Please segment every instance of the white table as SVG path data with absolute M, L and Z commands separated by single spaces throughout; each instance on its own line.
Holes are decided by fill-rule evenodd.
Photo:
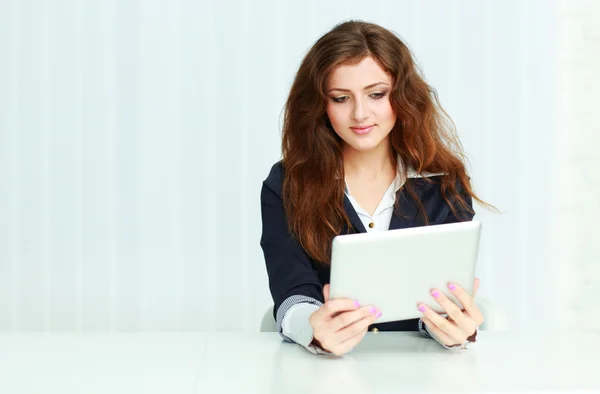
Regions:
M 341 358 L 312 355 L 296 345 L 283 343 L 274 333 L 237 334 L 0 334 L 0 394 L 34 393 L 170 393 L 278 393 L 358 393 L 481 392 L 489 393 L 512 392 L 600 392 L 600 331 L 537 334 L 533 332 L 481 332 L 478 345 L 466 351 L 446 351 L 433 341 L 421 337 L 416 333 L 370 333 L 352 353 Z
M 207 335 L 203 334 L 181 335 L 177 334 L 0 334 L 0 394 L 26 394 L 46 393 L 67 394 L 78 393 L 85 394 L 156 393 L 171 394 L 196 392 L 196 381 L 206 344 Z

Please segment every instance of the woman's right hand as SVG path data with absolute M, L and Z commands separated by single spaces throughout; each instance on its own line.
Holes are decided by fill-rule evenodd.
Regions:
M 311 314 L 309 321 L 313 329 L 313 343 L 321 348 L 338 356 L 345 354 L 352 350 L 364 337 L 369 327 L 375 320 L 381 316 L 381 312 L 372 305 L 364 306 L 360 306 L 358 302 L 350 299 L 329 299 L 329 284 L 326 284 L 323 289 L 325 303 L 317 310 Z

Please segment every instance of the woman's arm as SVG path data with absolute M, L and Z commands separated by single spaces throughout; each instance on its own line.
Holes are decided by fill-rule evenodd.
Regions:
M 323 304 L 322 286 L 319 280 L 317 272 L 312 266 L 310 259 L 298 242 L 290 233 L 281 196 L 281 168 L 276 164 L 263 184 L 261 192 L 262 233 L 260 244 L 264 255 L 269 282 L 269 287 L 274 303 L 274 316 L 279 331 L 286 340 L 291 341 L 295 340 L 284 335 L 282 328 L 282 324 L 287 311 L 295 305 L 305 303 L 318 307 Z
M 433 327 L 434 323 L 424 315 L 419 321 L 419 331 L 425 336 L 434 339 L 444 347 L 451 350 L 457 346 L 451 346 L 446 343 L 450 341 L 437 327 Z M 451 210 L 443 222 L 444 224 L 449 223 L 454 223 L 464 221 L 471 221 L 475 214 L 464 209 L 457 209 L 456 215 Z M 463 197 L 472 211 L 473 208 L 472 201 L 472 197 L 463 193 Z M 456 186 L 458 191 L 462 193 L 463 189 L 459 182 Z M 479 283 L 477 279 L 472 297 L 474 297 Z M 447 313 L 438 315 L 447 320 L 448 316 Z M 474 335 L 472 337 L 476 336 L 478 330 L 476 330 Z M 438 318 L 437 322 L 442 322 Z M 481 317 L 481 321 L 483 321 L 483 317 Z

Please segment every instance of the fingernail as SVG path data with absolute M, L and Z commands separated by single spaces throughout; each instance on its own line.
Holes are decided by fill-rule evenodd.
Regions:
M 371 314 L 375 314 L 377 311 L 378 310 L 374 307 L 371 307 L 370 312 Z
M 419 311 L 423 312 L 427 311 L 426 310 L 425 306 L 421 305 L 418 307 Z
M 354 303 L 357 308 L 360 307 L 360 303 L 359 302 L 355 300 Z
M 380 318 L 382 316 L 382 312 L 378 312 L 380 313 L 377 313 L 376 318 Z
M 450 290 L 454 291 L 455 289 L 456 291 L 456 285 L 455 285 L 452 283 L 451 282 L 448 286 Z
M 431 294 L 432 294 L 434 298 L 438 298 L 440 295 L 440 294 L 437 290 L 433 290 Z

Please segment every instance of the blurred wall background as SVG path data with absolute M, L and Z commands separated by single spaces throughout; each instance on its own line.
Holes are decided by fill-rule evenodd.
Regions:
M 593 141 L 600 124 L 596 105 L 599 95 L 600 6 L 594 1 L 541 0 L 475 1 L 260 1 L 2 0 L 0 8 L 0 331 L 256 331 L 270 300 L 261 248 L 260 187 L 272 164 L 280 158 L 281 114 L 288 90 L 301 59 L 313 42 L 337 23 L 350 19 L 370 20 L 394 31 L 412 48 L 427 81 L 437 89 L 443 105 L 453 119 L 470 160 L 469 166 L 476 193 L 503 211 L 499 216 L 477 207 L 478 217 L 484 224 L 478 274 L 482 280 L 481 292 L 507 309 L 512 327 L 585 325 L 599 327 L 600 253 L 596 224 L 600 218 L 600 177 L 594 172 L 600 165 Z

